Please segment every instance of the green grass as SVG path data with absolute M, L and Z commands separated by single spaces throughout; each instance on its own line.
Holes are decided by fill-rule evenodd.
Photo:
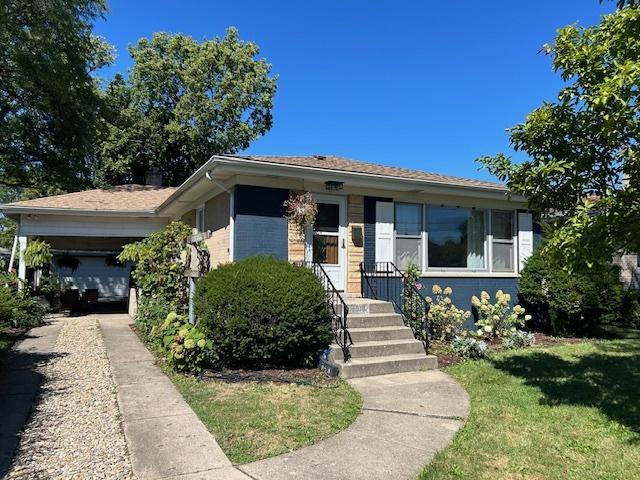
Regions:
M 340 380 L 334 383 L 305 385 L 248 382 L 244 383 L 227 383 L 220 381 L 201 382 L 195 378 L 167 372 L 187 402 L 211 432 L 223 450 L 234 464 L 241 464 L 273 456 L 312 444 L 344 429 L 353 422 L 361 410 L 362 402 L 360 395 L 344 381 Z
M 471 415 L 450 446 L 438 455 L 420 474 L 419 479 L 492 479 L 543 479 L 547 480 L 640 479 L 640 338 L 637 334 L 624 339 L 601 341 L 532 349 L 497 354 L 488 360 L 465 362 L 446 370 L 465 387 L 471 398 Z

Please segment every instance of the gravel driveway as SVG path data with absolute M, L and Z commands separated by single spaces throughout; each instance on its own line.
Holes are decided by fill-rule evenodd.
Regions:
M 14 479 L 134 479 L 121 425 L 115 390 L 110 371 L 110 367 L 96 317 L 89 316 L 66 319 L 57 339 L 54 351 L 59 355 L 39 369 L 46 379 L 31 416 L 20 438 L 20 444 L 7 478 Z

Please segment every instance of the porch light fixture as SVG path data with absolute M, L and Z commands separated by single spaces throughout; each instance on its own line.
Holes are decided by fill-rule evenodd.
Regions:
M 325 184 L 325 189 L 328 191 L 335 191 L 342 190 L 344 185 L 344 182 L 336 181 L 326 181 Z

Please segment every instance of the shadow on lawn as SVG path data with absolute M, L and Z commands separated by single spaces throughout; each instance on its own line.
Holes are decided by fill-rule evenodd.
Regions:
M 538 388 L 544 395 L 541 403 L 552 406 L 569 405 L 595 407 L 612 420 L 624 425 L 634 432 L 633 443 L 640 443 L 640 403 L 637 396 L 640 391 L 640 341 L 612 341 L 596 343 L 597 352 L 577 357 L 575 360 L 564 359 L 548 351 L 531 352 L 492 360 L 495 367 L 509 374 L 523 378 L 526 384 Z

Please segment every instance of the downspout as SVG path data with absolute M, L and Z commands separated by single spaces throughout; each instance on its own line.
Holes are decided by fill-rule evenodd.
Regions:
M 220 181 L 213 176 L 213 169 L 211 169 L 206 171 L 205 176 L 207 179 L 226 192 L 230 194 L 231 193 L 229 189 L 223 185 Z
M 194 308 L 194 300 L 196 284 L 196 279 L 193 277 L 189 277 L 188 305 L 188 313 L 189 323 L 194 324 L 196 323 Z M 213 176 L 213 169 L 211 169 L 206 171 L 205 176 L 207 179 L 226 192 L 231 194 L 228 188 L 227 188 L 218 180 Z

